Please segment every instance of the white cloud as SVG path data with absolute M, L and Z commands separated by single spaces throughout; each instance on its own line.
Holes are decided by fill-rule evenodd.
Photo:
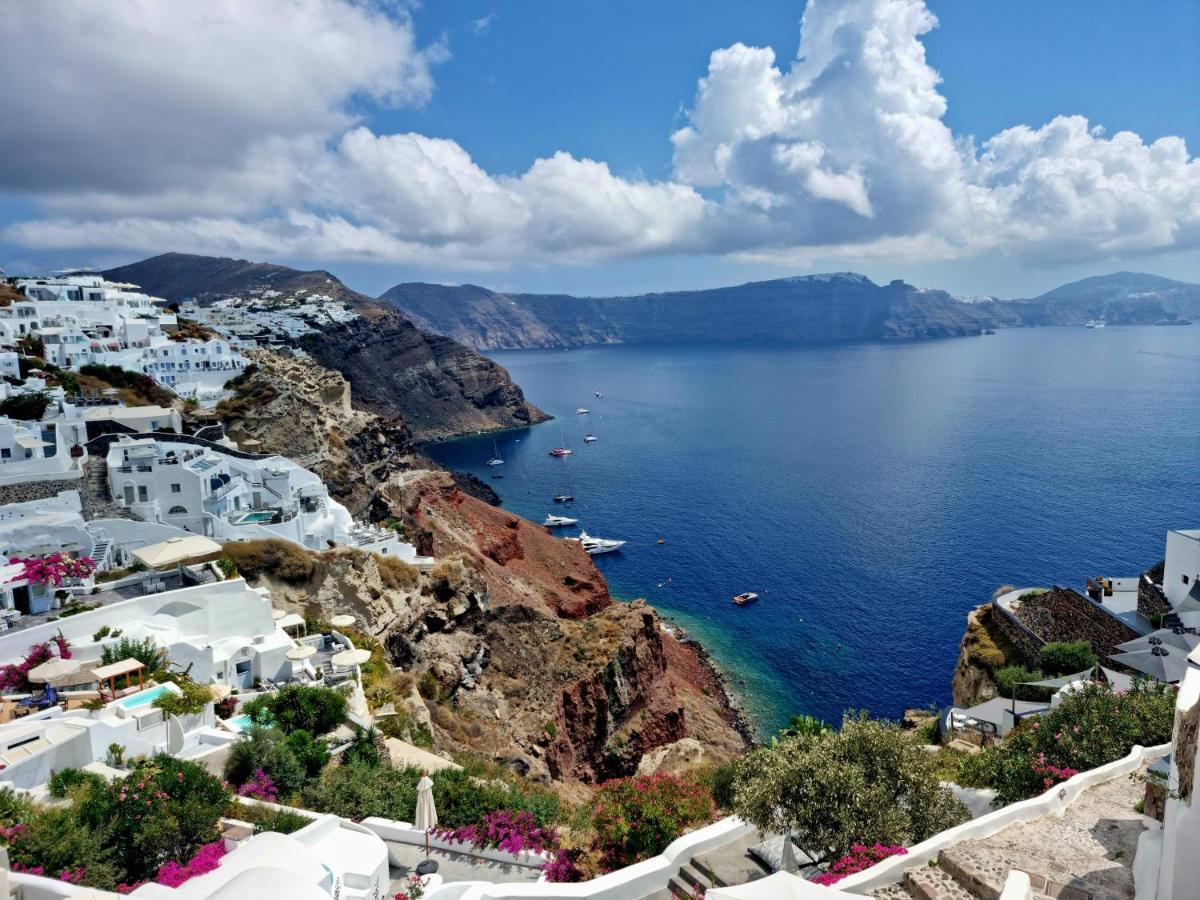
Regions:
M 784 261 L 820 257 L 941 259 L 997 252 L 1046 263 L 1192 248 L 1200 241 L 1200 166 L 1177 137 L 1147 144 L 1128 131 L 1107 137 L 1080 117 L 1060 117 L 1043 126 L 1010 128 L 977 145 L 945 126 L 946 102 L 920 40 L 937 22 L 921 0 L 811 0 L 804 14 L 798 58 L 781 66 L 772 50 L 737 44 L 714 52 L 681 127 L 673 134 L 674 178 L 656 182 L 614 174 L 605 163 L 553 152 L 516 177 L 489 175 L 457 142 L 416 134 L 375 134 L 355 117 L 360 104 L 422 103 L 432 92 L 430 66 L 444 51 L 419 47 L 404 11 L 342 0 L 265 0 L 251 4 L 143 4 L 131 0 L 119 5 L 51 4 L 37 17 L 20 4 L 0 25 L 23 68 L 52 59 L 61 74 L 24 95 L 11 78 L 0 86 L 0 98 L 27 133 L 0 163 L 0 189 L 36 200 L 41 216 L 6 228 L 4 238 L 25 246 L 156 251 L 174 249 L 278 257 L 371 259 L 496 268 L 514 262 L 578 262 L 684 252 Z
M 497 13 L 493 11 L 486 15 L 476 19 L 471 22 L 471 29 L 475 35 L 483 35 L 487 33 L 498 17 Z

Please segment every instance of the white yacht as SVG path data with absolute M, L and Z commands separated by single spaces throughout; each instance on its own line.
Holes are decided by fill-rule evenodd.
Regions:
M 582 415 L 589 414 L 590 410 L 587 408 L 579 407 L 581 408 L 577 408 L 576 413 L 578 415 Z
M 504 461 L 501 456 L 498 449 L 498 445 L 494 439 L 494 455 L 485 463 L 489 466 L 494 466 L 503 465 Z
M 546 518 L 542 525 L 549 528 L 573 526 L 578 523 L 578 519 L 550 514 Z
M 588 535 L 586 531 L 581 531 L 579 536 L 566 539 L 579 542 L 589 555 L 597 555 L 616 551 L 625 545 L 626 541 L 599 538 Z
M 1102 328 L 1106 327 L 1106 322 L 1103 318 L 1098 320 L 1089 320 L 1084 326 L 1089 329 Z
M 591 433 L 585 435 L 583 440 L 588 443 L 597 441 L 599 439 Z

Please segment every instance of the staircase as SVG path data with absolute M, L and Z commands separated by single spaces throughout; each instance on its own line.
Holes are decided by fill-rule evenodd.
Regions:
M 91 557 L 95 565 L 96 571 L 105 571 L 112 566 L 111 554 L 112 548 L 112 541 L 108 534 L 102 530 L 85 526 L 85 530 L 92 536 L 93 542 Z
M 114 501 L 109 490 L 106 461 L 102 458 L 89 457 L 87 461 L 81 487 L 83 512 L 86 520 L 90 521 L 100 518 L 113 518 L 136 519 L 134 515 Z
M 966 840 L 939 853 L 937 860 L 925 865 L 908 869 L 899 883 L 872 890 L 870 896 L 883 900 L 999 900 L 1007 877 L 1013 866 L 1004 853 L 979 841 Z M 1034 900 L 1093 900 L 1092 893 L 1067 883 L 1070 873 L 1034 873 L 1030 872 Z

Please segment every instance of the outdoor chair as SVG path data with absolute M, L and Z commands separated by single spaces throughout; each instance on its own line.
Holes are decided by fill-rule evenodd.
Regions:
M 52 685 L 46 687 L 41 695 L 31 696 L 18 701 L 18 707 L 23 707 L 40 710 L 48 708 L 54 705 L 58 702 L 58 696 L 56 688 Z

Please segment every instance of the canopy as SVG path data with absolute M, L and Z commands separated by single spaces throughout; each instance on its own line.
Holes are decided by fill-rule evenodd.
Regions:
M 1024 682 L 1018 683 L 1022 685 L 1050 688 L 1061 688 L 1072 683 L 1082 681 L 1089 681 L 1093 678 L 1095 667 L 1077 673 L 1034 681 Z
M 371 656 L 371 651 L 364 649 L 351 649 L 342 651 L 334 655 L 331 659 L 333 665 L 341 667 L 351 667 L 361 665 L 367 662 Z
M 22 436 L 17 436 L 16 441 L 17 445 L 25 449 L 35 449 L 49 447 L 53 445 L 36 437 Z
M 341 628 L 350 627 L 354 625 L 356 621 L 356 617 L 348 614 L 340 614 L 330 618 L 330 624 L 336 628 Z
M 1126 652 L 1134 652 L 1148 650 L 1154 646 L 1162 646 L 1190 651 L 1200 645 L 1200 636 L 1181 627 L 1179 628 L 1163 628 L 1118 645 L 1116 649 Z
M 144 669 L 144 664 L 138 660 L 133 658 L 127 659 L 93 669 L 92 674 L 97 681 L 106 681 L 110 679 Z
M 199 535 L 190 535 L 185 537 L 175 537 L 160 543 L 149 545 L 135 551 L 133 555 L 139 560 L 151 568 L 156 568 L 179 564 L 186 560 L 221 552 L 221 545 L 210 539 Z
M 304 617 L 296 613 L 289 613 L 277 620 L 276 625 L 281 628 L 287 628 L 306 625 Z
M 75 675 L 80 672 L 81 666 L 79 660 L 69 659 L 52 659 L 28 670 L 27 679 L 34 683 L 54 683 Z
M 288 614 L 286 610 L 278 609 L 272 609 L 272 615 L 273 619 L 277 621 L 282 619 Z
M 316 648 L 310 645 L 299 645 L 288 650 L 286 655 L 289 660 L 299 661 L 310 658 L 317 653 Z
M 1118 693 L 1129 691 L 1133 688 L 1133 677 L 1107 668 L 1102 667 L 1102 671 L 1112 690 Z
M 1114 654 L 1109 657 L 1110 661 L 1129 667 L 1152 677 L 1161 682 L 1172 683 L 1180 681 L 1184 676 L 1188 668 L 1188 652 L 1182 649 L 1157 646 L 1146 650 Z

